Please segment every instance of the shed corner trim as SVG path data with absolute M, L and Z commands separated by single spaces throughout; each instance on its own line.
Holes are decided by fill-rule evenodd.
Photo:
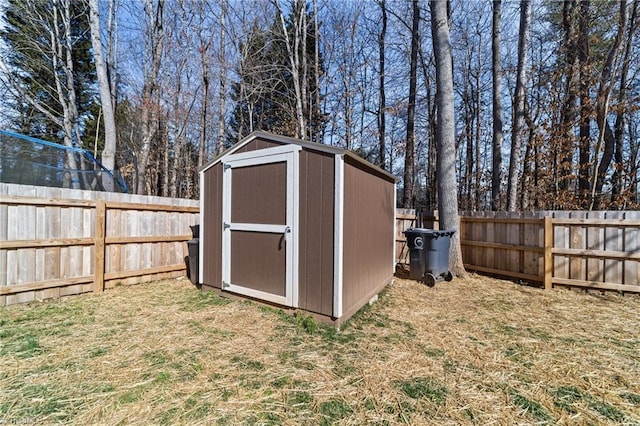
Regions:
M 335 157 L 334 183 L 335 181 L 334 202 L 334 278 L 333 301 L 333 316 L 337 318 L 341 317 L 343 312 L 343 268 L 344 234 L 343 230 L 344 216 L 344 155 L 338 154 Z

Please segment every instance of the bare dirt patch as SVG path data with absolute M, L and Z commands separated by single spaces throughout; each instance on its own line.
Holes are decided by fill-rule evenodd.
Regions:
M 293 317 L 255 303 L 231 301 L 200 292 L 184 280 L 118 288 L 98 296 L 75 297 L 24 306 L 11 306 L 0 310 L 0 423 L 137 424 L 424 424 L 640 424 L 640 298 L 630 296 L 596 295 L 564 290 L 545 291 L 472 275 L 468 279 L 438 284 L 432 289 L 410 280 L 396 280 L 373 306 L 364 308 L 339 333 L 303 315 Z

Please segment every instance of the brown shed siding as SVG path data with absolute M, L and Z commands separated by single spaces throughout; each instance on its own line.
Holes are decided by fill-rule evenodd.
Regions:
M 298 271 L 299 275 L 298 298 L 300 308 L 313 312 L 329 316 L 333 315 L 334 245 L 334 165 L 335 160 L 333 155 L 304 149 L 300 152 L 299 171 L 300 178 L 299 183 L 300 204 L 299 213 L 299 258 Z
M 204 258 L 199 260 L 204 264 L 203 273 L 203 280 L 202 284 L 210 287 L 221 288 L 222 274 L 222 191 L 223 187 L 222 180 L 222 164 L 216 164 L 204 173 L 204 188 L 202 189 L 204 201 L 204 212 L 201 212 L 201 221 L 203 228 L 203 240 L 199 242 L 203 247 Z
M 343 289 L 343 313 L 346 317 L 382 289 L 393 278 L 394 212 L 394 184 L 362 169 L 361 165 L 346 157 L 344 169 L 344 213 Z

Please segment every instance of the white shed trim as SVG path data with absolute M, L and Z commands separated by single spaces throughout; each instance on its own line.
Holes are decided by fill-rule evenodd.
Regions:
M 334 274 L 333 317 L 340 318 L 343 312 L 343 259 L 344 243 L 343 239 L 344 235 L 343 231 L 344 215 L 344 155 L 335 155 L 335 169 L 334 216 Z

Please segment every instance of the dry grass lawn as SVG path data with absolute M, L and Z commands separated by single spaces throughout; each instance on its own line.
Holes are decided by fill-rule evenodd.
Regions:
M 408 280 L 396 280 L 373 306 L 363 309 L 339 333 L 304 316 L 293 317 L 251 302 L 230 301 L 197 291 L 186 279 L 119 288 L 100 294 L 0 309 L 0 424 L 223 424 L 355 424 L 506 424 L 640 424 L 640 297 L 612 295 L 596 295 L 564 290 L 545 291 L 474 275 L 430 288 Z

